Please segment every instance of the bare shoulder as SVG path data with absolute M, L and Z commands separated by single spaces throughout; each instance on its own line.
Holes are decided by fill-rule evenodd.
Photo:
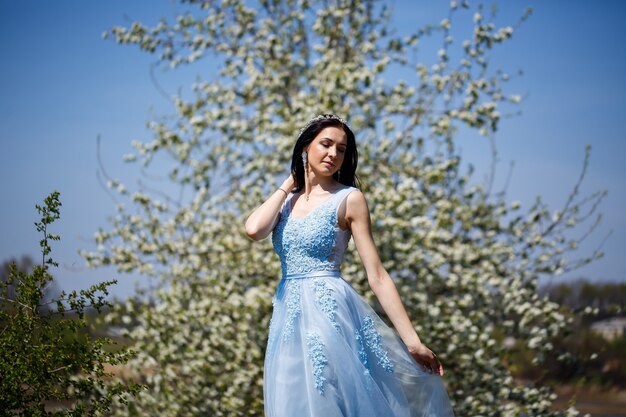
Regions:
M 369 211 L 367 201 L 365 196 L 361 190 L 357 189 L 349 193 L 346 200 L 346 219 L 353 220 L 359 218 L 363 216 L 369 216 Z
M 347 197 L 347 201 L 353 204 L 353 205 L 358 204 L 366 204 L 366 199 L 364 194 L 360 189 L 356 188 L 350 192 Z

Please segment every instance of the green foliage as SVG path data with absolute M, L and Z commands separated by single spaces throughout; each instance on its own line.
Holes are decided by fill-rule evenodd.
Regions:
M 567 352 L 561 360 L 551 357 L 539 368 L 535 366 L 519 366 L 520 371 L 533 379 L 553 379 L 563 382 L 623 388 L 626 384 L 626 361 L 624 357 L 626 338 L 618 336 L 609 340 L 592 328 L 598 321 L 606 323 L 610 319 L 618 319 L 623 316 L 626 299 L 626 284 L 615 282 L 596 283 L 586 280 L 579 280 L 544 286 L 540 292 L 548 295 L 551 300 L 561 305 L 563 313 L 572 317 L 573 323 L 567 334 L 561 334 L 552 341 L 557 350 Z
M 53 192 L 44 201 L 44 206 L 36 206 L 42 220 L 34 224 L 43 236 L 40 242 L 43 263 L 35 266 L 31 274 L 19 270 L 14 262 L 10 267 L 8 277 L 0 283 L 0 416 L 85 416 L 102 415 L 109 411 L 111 402 L 115 399 L 124 400 L 126 396 L 137 392 L 139 386 L 116 383 L 105 386 L 111 374 L 105 371 L 105 366 L 125 363 L 131 355 L 126 349 L 109 353 L 105 349 L 111 340 L 104 338 L 92 340 L 86 333 L 85 313 L 89 308 L 98 311 L 109 305 L 105 300 L 108 286 L 116 282 L 110 281 L 101 283 L 79 292 L 62 293 L 59 297 L 48 301 L 42 300 L 45 290 L 54 280 L 48 269 L 58 264 L 51 257 L 51 241 L 58 241 L 60 236 L 49 232 L 49 226 L 60 217 L 59 192 Z
M 626 361 L 623 356 L 626 346 L 626 338 L 620 337 L 610 340 L 606 339 L 591 328 L 590 323 L 583 317 L 573 317 L 574 322 L 568 332 L 559 335 L 550 341 L 554 346 L 554 350 L 561 353 L 560 357 L 550 356 L 538 366 L 533 360 L 534 353 L 525 346 L 517 346 L 510 354 L 511 371 L 520 379 L 537 381 L 547 385 L 564 384 L 596 386 L 603 389 L 618 388 L 623 390 L 626 385 Z
M 163 66 L 173 68 L 210 57 L 218 70 L 198 77 L 192 97 L 174 96 L 175 117 L 152 121 L 153 140 L 132 142 L 137 152 L 124 158 L 150 167 L 154 159 L 171 161 L 168 178 L 175 191 L 168 195 L 142 184 L 135 193 L 113 178 L 108 184 L 128 200 L 119 206 L 110 228 L 95 233 L 96 250 L 82 252 L 90 266 L 115 265 L 120 272 L 139 271 L 162 284 L 147 295 L 156 307 L 147 309 L 142 301 L 132 300 L 111 319 L 138 323 L 126 335 L 139 353 L 128 365 L 149 388 L 132 403 L 131 415 L 174 415 L 262 416 L 263 358 L 272 297 L 280 272 L 269 242 L 253 244 L 243 231 L 244 219 L 288 173 L 296 132 L 314 115 L 333 112 L 347 119 L 356 133 L 359 150 L 359 172 L 372 213 L 374 235 L 386 269 L 395 280 L 422 339 L 437 352 L 447 369 L 446 380 L 458 415 L 551 416 L 554 396 L 548 387 L 517 384 L 507 366 L 508 352 L 501 341 L 511 337 L 528 348 L 536 365 L 557 354 L 550 340 L 565 330 L 571 320 L 560 312 L 558 305 L 536 294 L 538 278 L 577 268 L 601 256 L 599 250 L 578 260 L 565 258 L 591 230 L 576 239 L 570 238 L 580 224 L 593 217 L 604 191 L 581 197 L 578 189 L 587 169 L 588 149 L 582 174 L 561 210 L 552 211 L 540 198 L 523 213 L 520 203 L 507 203 L 505 192 L 492 193 L 490 185 L 477 184 L 464 169 L 453 138 L 462 129 L 474 129 L 492 138 L 501 120 L 501 111 L 520 103 L 520 96 L 504 91 L 510 74 L 490 67 L 490 53 L 513 36 L 514 26 L 495 26 L 495 15 L 453 0 L 448 15 L 437 24 L 416 29 L 413 33 L 397 34 L 388 27 L 389 9 L 375 0 L 293 0 L 229 1 L 184 0 L 175 23 L 162 20 L 152 28 L 136 21 L 128 27 L 116 27 L 104 35 L 156 55 Z M 362 294 L 371 299 L 364 272 L 351 247 L 341 271 Z M 442 45 L 430 63 L 415 60 L 422 45 L 430 41 Z M 466 18 L 473 26 L 466 39 L 454 39 L 451 27 Z M 117 415 L 128 415 L 129 409 L 120 406 Z
M 579 280 L 575 281 L 542 287 L 542 292 L 547 293 L 550 299 L 562 305 L 564 305 L 576 311 L 583 310 L 589 306 L 598 309 L 594 320 L 615 315 L 622 314 L 626 311 L 626 283 L 595 283 L 585 280 Z

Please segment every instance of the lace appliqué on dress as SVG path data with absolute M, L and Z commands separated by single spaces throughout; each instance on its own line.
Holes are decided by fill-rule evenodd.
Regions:
M 359 359 L 364 366 L 365 368 L 364 374 L 369 374 L 370 372 L 370 365 L 367 357 L 367 353 L 365 349 L 365 344 L 363 338 L 359 332 L 358 329 L 355 333 L 355 337 L 357 342 Z
M 326 379 L 323 375 L 324 367 L 328 364 L 328 360 L 324 351 L 324 346 L 319 335 L 311 332 L 307 336 L 307 344 L 309 357 L 313 366 L 313 372 L 315 379 L 315 387 L 320 395 L 324 395 L 324 386 Z
M 355 332 L 355 338 L 357 342 L 358 351 L 358 355 L 360 360 L 364 367 L 363 373 L 366 378 L 365 382 L 366 388 L 369 392 L 372 388 L 372 381 L 370 371 L 370 365 L 368 359 L 367 353 L 365 349 L 365 345 L 364 340 L 357 329 Z
M 363 336 L 366 345 L 377 359 L 377 364 L 383 368 L 387 372 L 393 372 L 393 366 L 390 360 L 389 360 L 387 352 L 382 348 L 382 337 L 375 327 L 372 319 L 370 316 L 366 316 L 363 321 L 363 324 L 360 330 L 360 332 Z M 361 357 L 360 351 L 359 353 Z
M 286 315 L 287 315 L 284 327 L 283 334 L 284 340 L 288 341 L 294 332 L 294 325 L 296 320 L 300 313 L 301 307 L 300 293 L 301 291 L 300 285 L 301 285 L 299 280 L 292 280 L 287 282 Z
M 326 282 L 324 278 L 313 279 L 313 286 L 315 291 L 316 303 L 322 312 L 326 315 L 330 322 L 339 333 L 340 327 L 335 318 L 337 307 L 337 302 L 333 295 L 333 290 Z
M 336 228 L 327 226 L 328 224 L 337 225 L 337 215 L 335 202 L 336 194 L 312 209 L 305 217 L 299 218 L 292 217 L 290 211 L 291 198 L 285 202 L 286 205 L 281 213 L 280 219 L 274 230 L 272 237 L 273 246 L 280 258 L 283 275 L 308 273 L 314 271 L 324 271 L 337 270 L 347 246 L 347 240 L 341 242 L 341 248 L 337 248 Z

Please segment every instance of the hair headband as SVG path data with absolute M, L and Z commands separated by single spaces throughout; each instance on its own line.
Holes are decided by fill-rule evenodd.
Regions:
M 327 119 L 330 120 L 336 120 L 342 123 L 343 125 L 348 126 L 347 122 L 343 119 L 333 114 L 321 114 L 310 120 L 300 131 L 298 136 L 301 136 L 303 132 L 307 130 L 311 125 L 318 121 Z

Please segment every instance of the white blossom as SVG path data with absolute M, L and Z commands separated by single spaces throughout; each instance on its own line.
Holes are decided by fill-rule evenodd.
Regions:
M 333 111 L 350 121 L 359 142 L 359 176 L 366 185 L 374 232 L 384 265 L 394 279 L 417 330 L 454 373 L 459 390 L 451 394 L 460 415 L 520 415 L 532 407 L 534 415 L 552 415 L 550 389 L 517 385 L 502 359 L 512 350 L 524 345 L 537 355 L 554 349 L 549 340 L 564 330 L 570 318 L 529 289 L 545 271 L 563 272 L 565 252 L 573 247 L 560 228 L 575 226 L 575 205 L 554 217 L 543 202 L 521 214 L 521 202 L 493 199 L 480 181 L 464 173 L 454 138 L 458 131 L 469 128 L 491 137 L 497 130 L 503 110 L 521 101 L 521 96 L 504 91 L 508 78 L 493 70 L 488 58 L 492 43 L 506 41 L 513 32 L 509 26 L 497 29 L 476 10 L 472 28 L 459 46 L 449 38 L 450 17 L 439 20 L 446 37 L 430 51 L 438 51 L 423 62 L 413 63 L 415 45 L 428 40 L 404 34 L 395 38 L 363 1 L 319 3 L 278 1 L 272 14 L 255 2 L 232 0 L 221 2 L 198 2 L 198 9 L 148 28 L 138 23 L 112 29 L 107 36 L 121 43 L 133 43 L 173 68 L 210 57 L 218 68 L 219 76 L 195 82 L 192 97 L 173 96 L 174 118 L 148 122 L 153 137 L 131 142 L 137 154 L 124 159 L 141 161 L 145 167 L 167 158 L 172 186 L 140 187 L 129 192 L 118 180 L 106 184 L 124 195 L 109 228 L 94 235 L 95 250 L 80 252 L 91 267 L 113 265 L 118 271 L 143 273 L 153 278 L 145 296 L 151 301 L 134 300 L 108 318 L 113 323 L 131 325 L 127 340 L 138 353 L 127 366 L 148 386 L 133 402 L 137 415 L 239 415 L 260 416 L 262 412 L 263 355 L 273 294 L 281 271 L 268 239 L 253 244 L 243 231 L 244 218 L 286 177 L 297 131 L 314 115 Z M 365 298 L 375 301 L 352 241 L 341 272 Z M 410 83 L 393 77 L 394 66 L 413 73 Z M 118 403 L 117 416 L 128 415 L 125 406 Z M 512 343 L 506 346 L 496 341 L 496 333 Z M 549 234 L 543 233 L 554 220 L 560 221 Z M 458 3 L 451 1 L 451 13 L 457 13 Z

